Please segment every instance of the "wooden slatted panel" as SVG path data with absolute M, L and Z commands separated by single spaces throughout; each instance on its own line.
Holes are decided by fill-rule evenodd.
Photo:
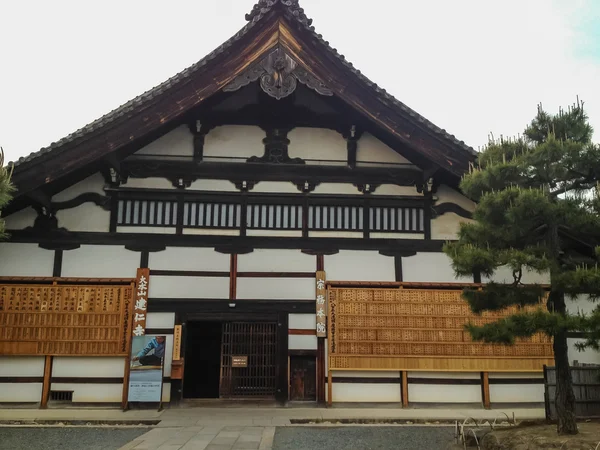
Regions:
M 274 398 L 276 393 L 276 381 L 277 323 L 266 323 L 228 322 L 223 324 L 222 332 L 221 372 L 220 393 L 221 398 Z M 247 356 L 248 364 L 246 368 L 232 367 L 232 356 Z
M 188 228 L 203 228 L 207 229 L 224 228 L 240 228 L 241 224 L 241 205 L 236 203 L 214 202 L 185 202 L 183 206 L 183 227 Z
M 330 368 L 335 369 L 359 370 L 464 370 L 475 371 L 498 370 L 504 371 L 539 370 L 553 358 L 551 339 L 541 333 L 529 339 L 519 339 L 513 347 L 473 342 L 463 326 L 470 322 L 480 326 L 517 311 L 516 307 L 495 313 L 485 312 L 479 316 L 472 314 L 467 304 L 461 297 L 461 291 L 447 290 L 341 288 L 329 288 L 329 342 Z
M 177 202 L 173 200 L 138 200 L 133 199 L 129 200 L 119 200 L 118 204 L 117 225 L 122 226 L 134 226 L 173 227 L 176 225 L 177 211 Z
M 247 206 L 247 229 L 268 229 L 275 230 L 279 229 L 286 230 L 301 230 L 303 221 L 302 218 L 303 211 L 301 205 L 289 204 L 251 204 Z
M 80 285 L 76 286 L 20 285 L 0 285 L 0 354 L 9 355 L 83 355 L 120 356 L 128 354 L 133 290 L 133 285 L 117 286 Z

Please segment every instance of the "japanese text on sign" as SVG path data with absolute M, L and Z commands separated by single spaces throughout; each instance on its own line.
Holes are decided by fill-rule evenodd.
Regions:
M 145 334 L 147 309 L 147 304 L 149 284 L 149 269 L 145 268 L 140 268 L 137 272 L 133 321 L 133 336 L 144 336 Z
M 326 337 L 327 333 L 326 332 L 326 310 L 326 279 L 324 271 L 317 271 L 316 274 L 316 333 L 317 337 Z

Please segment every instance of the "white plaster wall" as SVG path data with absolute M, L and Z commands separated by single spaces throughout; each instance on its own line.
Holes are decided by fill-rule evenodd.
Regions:
M 210 235 L 233 236 L 240 236 L 240 230 L 224 229 L 202 229 L 184 228 L 182 234 L 187 235 Z
M 332 398 L 335 403 L 361 402 L 374 403 L 401 403 L 401 389 L 399 384 L 391 384 L 333 383 L 332 390 Z M 326 397 L 328 394 L 328 389 L 326 389 Z
M 409 282 L 464 282 L 473 283 L 473 277 L 467 277 L 455 278 L 454 272 L 452 268 L 450 258 L 443 253 L 433 253 L 418 252 L 416 255 L 402 258 L 403 280 Z
M 230 271 L 230 256 L 228 255 L 216 252 L 213 248 L 197 248 L 175 247 L 167 247 L 166 250 L 159 252 L 151 252 L 149 255 L 149 265 L 150 269 L 163 270 L 178 270 L 201 271 Z
M 357 166 L 361 166 L 363 162 L 376 163 L 385 163 L 408 164 L 412 163 L 369 133 L 365 133 L 358 142 L 357 159 Z
M 306 128 L 302 127 L 293 129 L 288 135 L 290 142 L 288 149 L 288 153 L 291 158 L 298 157 L 307 160 L 326 160 L 339 161 L 345 163 L 347 162 L 347 149 L 346 142 L 342 135 L 333 130 L 316 128 Z M 313 161 L 307 161 L 308 164 L 314 164 L 319 162 Z
M 288 327 L 290 329 L 308 329 L 312 330 L 316 329 L 316 318 L 315 314 L 295 314 L 293 313 L 288 315 L 288 322 L 289 320 Z
M 490 403 L 540 403 L 544 401 L 544 386 L 542 383 L 538 384 L 511 384 L 501 385 L 490 383 Z M 543 374 L 538 372 L 533 373 L 489 373 L 490 380 L 494 379 L 517 378 L 538 378 L 543 381 Z
M 167 312 L 160 312 L 162 313 L 155 312 L 151 312 L 147 314 L 146 328 L 155 328 L 170 329 L 174 328 L 175 324 L 175 313 Z
M 508 384 L 506 385 L 490 384 L 490 403 L 540 403 L 544 402 L 544 384 Z
M 42 249 L 37 244 L 19 243 L 0 243 L 0 253 L 2 256 L 0 259 L 0 276 L 30 276 L 51 277 L 53 273 L 54 255 L 54 251 Z
M 202 179 L 194 181 L 186 191 L 192 192 L 193 191 L 212 191 L 235 192 L 240 192 L 231 181 L 225 180 L 218 180 Z
M 172 182 L 164 178 L 132 178 L 130 177 L 124 185 L 123 183 L 123 187 L 130 188 L 158 189 L 177 189 L 173 186 Z
M 209 132 L 205 138 L 205 142 L 203 156 L 204 160 L 211 160 L 211 157 L 229 157 L 248 158 L 252 156 L 262 156 L 264 153 L 264 145 L 262 141 L 266 136 L 265 131 L 255 126 L 226 125 L 217 127 Z
M 238 272 L 315 272 L 316 268 L 316 257 L 311 255 L 304 254 L 299 250 L 282 250 L 256 249 L 251 253 L 238 256 Z
M 447 213 L 437 217 L 431 221 L 431 238 L 435 240 L 454 240 L 458 239 L 458 235 L 460 228 L 460 224 L 464 222 L 473 222 L 472 220 L 461 217 L 454 213 Z
M 45 359 L 44 357 L 31 356 L 0 356 L 0 377 L 14 376 L 19 377 L 34 377 L 43 376 Z
M 162 136 L 137 152 L 135 153 L 138 155 L 158 155 L 181 156 L 185 156 L 192 157 L 194 152 L 193 147 L 193 136 L 188 127 L 183 125 Z
M 478 403 L 482 402 L 481 385 L 454 385 L 416 384 L 408 383 L 408 395 L 409 403 Z
M 16 403 L 37 402 L 41 402 L 42 387 L 42 383 L 2 383 L 0 386 L 0 403 Z
M 401 186 L 390 184 L 380 185 L 371 195 L 374 196 L 415 196 L 422 197 L 423 193 L 419 194 L 414 186 Z
M 436 204 L 448 203 L 452 203 L 456 204 L 460 206 L 468 211 L 473 212 L 475 209 L 476 204 L 472 201 L 459 192 L 453 189 L 446 185 L 440 185 L 435 195 L 437 199 Z
M 229 277 L 194 277 L 172 276 L 151 276 L 150 281 L 149 298 L 157 298 L 220 299 L 225 299 L 229 298 Z
M 298 230 L 299 231 L 289 230 L 247 230 L 247 236 L 263 236 L 286 237 L 302 237 L 302 231 Z
M 324 255 L 325 264 L 324 266 L 326 274 L 328 280 L 335 281 L 395 281 L 395 275 L 394 258 L 380 255 L 377 251 L 348 251 L 344 250 L 334 255 Z
M 400 371 L 333 371 L 332 373 L 333 377 L 342 378 L 400 378 Z
M 140 253 L 127 250 L 123 247 L 119 246 L 83 245 L 78 249 L 63 252 L 62 277 L 69 277 L 110 278 L 135 278 L 137 269 L 140 264 Z
M 37 216 L 37 214 L 32 207 L 28 207 L 24 209 L 4 218 L 5 222 L 5 226 L 6 230 L 20 230 L 34 225 L 34 222 Z
M 105 194 L 104 189 L 105 184 L 104 179 L 100 173 L 97 173 L 89 177 L 56 194 L 52 198 L 52 202 L 61 202 L 70 200 L 84 193 L 97 193 L 103 195 Z
M 136 227 L 130 226 L 119 226 L 115 229 L 117 233 L 140 233 L 163 234 L 176 234 L 176 226 L 170 227 L 144 227 L 134 226 Z
M 93 203 L 85 203 L 75 208 L 61 210 L 56 213 L 56 217 L 58 221 L 58 226 L 63 227 L 71 231 L 107 232 L 109 232 L 110 218 L 110 211 L 105 210 Z
M 469 379 L 480 380 L 480 373 L 460 372 L 425 372 L 411 371 L 407 374 L 410 384 L 410 378 L 417 378 L 440 379 Z
M 124 371 L 125 357 L 81 357 L 77 356 L 71 357 L 64 357 L 56 356 L 53 358 L 52 371 L 52 377 L 79 377 L 83 378 L 90 377 L 124 377 Z
M 303 300 L 314 299 L 315 295 L 315 280 L 302 278 L 237 278 L 237 299 L 258 299 L 267 300 L 280 299 Z
M 412 239 L 423 240 L 425 239 L 424 234 L 414 233 L 405 233 L 383 232 L 371 232 L 369 236 L 372 239 Z
M 579 295 L 573 298 L 566 297 L 566 308 L 568 313 L 575 314 L 583 314 L 588 315 L 592 313 L 594 309 L 598 307 L 598 301 L 590 301 L 588 295 Z
M 568 353 L 570 364 L 574 364 L 574 360 L 579 363 L 592 364 L 600 364 L 600 352 L 596 351 L 592 349 L 587 349 L 583 351 L 579 351 L 576 347 L 576 343 L 582 342 L 584 341 L 580 339 L 571 338 L 567 339 L 568 345 Z
M 505 266 L 498 268 L 495 272 L 492 277 L 482 276 L 482 282 L 486 282 L 493 281 L 499 283 L 512 283 L 514 280 L 511 269 Z M 549 273 L 544 273 L 540 274 L 526 269 L 523 271 L 522 282 L 525 284 L 531 284 L 536 283 L 541 284 L 545 284 L 550 282 Z
M 338 238 L 359 238 L 359 239 L 364 237 L 364 232 L 351 232 L 329 231 L 310 231 L 308 236 L 312 238 L 315 237 Z
M 254 193 L 282 193 L 299 194 L 298 188 L 295 183 L 289 182 L 258 182 L 254 187 L 251 192 Z
M 314 194 L 328 194 L 349 195 L 353 195 L 360 196 L 364 195 L 359 192 L 356 186 L 346 183 L 323 183 L 315 187 Z
M 317 339 L 316 335 L 289 335 L 288 344 L 289 350 L 317 350 Z
M 51 390 L 62 391 L 73 391 L 72 403 L 120 403 L 122 399 L 123 388 L 123 384 L 90 384 L 68 383 L 52 383 Z

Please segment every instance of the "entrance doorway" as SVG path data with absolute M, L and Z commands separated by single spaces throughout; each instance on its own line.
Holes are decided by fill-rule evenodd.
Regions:
M 186 339 L 183 390 L 183 398 L 198 398 L 202 399 L 219 398 L 220 367 L 222 324 L 218 322 L 188 322 L 186 331 L 187 335 Z
M 221 398 L 242 399 L 240 398 L 274 399 L 277 391 L 277 323 L 228 322 L 223 324 L 222 345 Z M 241 365 L 233 362 L 240 359 L 247 362 Z
M 187 322 L 183 387 L 183 397 L 189 399 L 209 399 L 213 398 L 230 399 L 275 399 L 277 393 L 278 369 L 278 326 L 277 322 L 215 322 Z

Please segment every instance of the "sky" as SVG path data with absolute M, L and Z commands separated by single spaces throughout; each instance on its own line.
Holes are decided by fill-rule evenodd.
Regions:
M 317 31 L 368 77 L 410 107 L 477 150 L 486 144 L 489 136 L 512 136 L 520 134 L 535 114 L 539 102 L 550 112 L 573 103 L 578 96 L 584 101 L 592 126 L 596 129 L 595 140 L 600 142 L 600 0 L 583 0 L 299 0 Z M 1 0 L 0 5 L 0 140 L 8 162 L 47 146 L 156 85 L 199 60 L 237 32 L 245 24 L 244 15 L 251 10 L 255 0 L 105 0 L 101 3 L 66 0 Z

